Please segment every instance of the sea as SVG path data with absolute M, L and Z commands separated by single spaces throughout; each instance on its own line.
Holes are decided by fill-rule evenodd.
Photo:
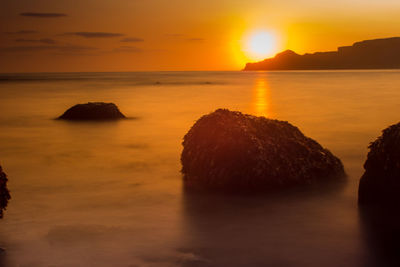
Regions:
M 371 230 L 361 213 L 357 203 L 358 186 L 368 151 L 368 145 L 378 137 L 383 129 L 400 121 L 400 70 L 345 70 L 341 71 L 207 72 L 132 72 L 98 73 L 42 73 L 0 74 L 0 163 L 9 178 L 8 186 L 12 197 L 0 225 L 1 267 L 72 267 L 201 266 L 341 267 L 390 266 L 381 243 L 371 236 Z M 345 184 L 334 190 L 313 192 L 305 191 L 250 195 L 191 193 L 183 189 L 180 158 L 183 137 L 199 117 L 219 108 L 225 108 L 249 114 L 287 121 L 296 126 L 306 135 L 316 140 L 342 160 L 347 176 Z M 129 119 L 112 122 L 72 122 L 55 120 L 67 109 L 77 103 L 98 102 L 114 102 Z

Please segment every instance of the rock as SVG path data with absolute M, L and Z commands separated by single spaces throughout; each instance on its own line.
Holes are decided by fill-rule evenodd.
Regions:
M 0 266 L 8 266 L 6 259 L 6 250 L 2 248 L 0 248 Z
M 359 186 L 359 204 L 372 204 L 390 206 L 400 206 L 400 122 L 383 130 L 383 134 L 370 144 L 367 159 L 364 165 L 365 172 L 361 178 Z
M 126 118 L 120 111 L 117 106 L 113 103 L 95 102 L 91 102 L 84 104 L 78 104 L 70 108 L 62 115 L 57 119 L 70 120 L 117 120 Z
M 213 189 L 225 191 L 243 191 L 272 190 L 302 185 L 314 184 L 320 181 L 335 180 L 339 177 L 344 177 L 344 169 L 341 161 L 315 141 L 303 135 L 300 130 L 287 122 L 248 115 L 223 109 L 219 109 L 212 113 L 204 116 L 196 122 L 185 136 L 183 143 L 183 150 L 181 155 L 182 171 L 186 188 Z
M 6 175 L 2 170 L 1 165 L 0 167 L 0 218 L 4 217 L 3 216 L 3 212 L 6 208 L 7 205 L 10 198 L 10 196 L 9 192 L 7 188 L 7 182 L 8 180 Z
M 392 206 L 366 205 L 359 205 L 360 233 L 362 234 L 361 239 L 365 241 L 366 255 L 370 256 L 368 260 L 368 266 L 398 267 L 400 262 L 400 245 L 399 241 L 400 237 L 400 215 L 397 208 Z

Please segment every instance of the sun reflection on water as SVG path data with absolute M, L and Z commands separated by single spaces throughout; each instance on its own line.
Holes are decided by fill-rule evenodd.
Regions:
M 269 108 L 270 98 L 270 90 L 268 84 L 267 79 L 264 75 L 260 75 L 256 80 L 256 81 L 253 92 L 254 92 L 253 109 L 254 114 L 258 116 L 262 116 L 266 117 L 271 116 Z

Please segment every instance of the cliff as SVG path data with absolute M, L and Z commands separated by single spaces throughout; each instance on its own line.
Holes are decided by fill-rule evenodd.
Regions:
M 290 50 L 287 50 L 278 54 L 273 58 L 266 59 L 260 62 L 252 63 L 247 63 L 244 70 L 306 70 L 329 69 L 395 69 L 400 68 L 400 36 L 391 38 L 368 40 L 354 43 L 352 46 L 339 47 L 337 51 L 322 52 L 318 52 L 311 54 L 300 55 Z

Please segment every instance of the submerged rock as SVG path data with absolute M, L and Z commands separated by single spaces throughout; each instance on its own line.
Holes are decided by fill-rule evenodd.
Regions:
M 113 103 L 95 102 L 91 102 L 84 104 L 78 104 L 68 109 L 64 114 L 59 117 L 59 119 L 68 120 L 115 120 L 122 119 L 126 118 L 120 111 L 117 106 Z
M 8 180 L 6 174 L 2 171 L 2 167 L 0 165 L 0 218 L 4 217 L 3 216 L 3 212 L 5 209 L 7 205 L 10 198 L 10 196 L 9 192 L 7 188 L 7 182 Z
M 400 122 L 383 130 L 383 134 L 370 144 L 370 150 L 368 154 L 367 159 L 364 165 L 365 172 L 361 178 L 359 186 L 359 204 L 374 204 L 395 205 L 400 206 Z
M 286 188 L 298 185 L 314 184 L 319 181 L 334 180 L 339 177 L 344 177 L 344 169 L 341 161 L 315 141 L 303 135 L 300 130 L 287 122 L 248 115 L 223 109 L 219 109 L 214 112 L 200 118 L 184 137 L 181 159 L 185 185 L 189 188 L 196 188 L 224 190 L 242 190 L 246 191 L 265 190 L 271 190 L 281 188 Z

